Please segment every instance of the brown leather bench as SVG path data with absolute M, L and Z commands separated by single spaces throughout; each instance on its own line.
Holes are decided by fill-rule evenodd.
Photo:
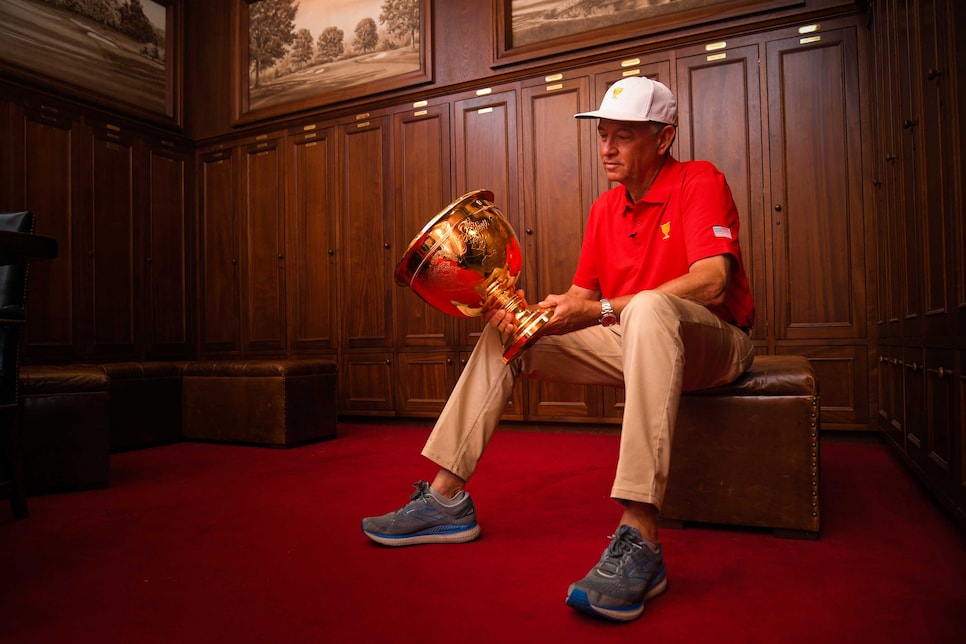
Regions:
M 753 366 L 735 382 L 724 387 L 683 395 L 680 406 L 667 492 L 662 511 L 662 525 L 682 526 L 686 521 L 772 528 L 777 536 L 817 538 L 820 532 L 819 479 L 819 438 L 820 422 L 818 382 L 808 360 L 800 355 L 757 356 Z
M 182 430 L 184 438 L 288 447 L 335 437 L 337 420 L 336 400 L 337 388 L 337 370 L 335 361 L 321 359 L 306 360 L 191 361 L 185 364 L 182 381 Z
M 182 372 L 184 363 L 156 361 L 108 363 L 101 365 L 110 379 L 109 387 L 111 396 L 110 419 L 111 451 L 116 452 L 180 441 L 182 437 Z
M 21 367 L 22 442 L 24 455 L 24 476 L 26 490 L 31 493 L 64 490 L 75 490 L 107 487 L 110 482 L 110 468 L 109 379 L 104 369 L 96 365 L 32 365 Z

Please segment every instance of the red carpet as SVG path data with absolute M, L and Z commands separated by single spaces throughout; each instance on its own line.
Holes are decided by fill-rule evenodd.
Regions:
M 669 592 L 653 602 L 639 621 L 617 626 L 583 617 L 564 605 L 566 587 L 597 562 L 620 511 L 607 497 L 618 439 L 613 435 L 501 431 L 471 485 L 484 535 L 472 544 L 391 549 L 371 545 L 358 528 L 362 516 L 393 510 L 407 500 L 411 480 L 431 477 L 433 470 L 417 453 L 429 431 L 424 428 L 342 424 L 339 439 L 287 451 L 226 445 L 187 443 L 113 455 L 111 489 L 30 498 L 31 519 L 13 522 L 7 507 L 0 508 L 0 642 L 609 642 L 963 642 L 966 631 L 966 543 L 882 445 L 827 442 L 823 447 L 822 480 L 824 534 L 818 542 L 782 540 L 758 531 L 704 527 L 662 531 L 670 582 Z

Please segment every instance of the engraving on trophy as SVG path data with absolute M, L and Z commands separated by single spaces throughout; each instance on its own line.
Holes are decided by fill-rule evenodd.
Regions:
M 464 195 L 439 212 L 410 243 L 395 272 L 396 283 L 409 287 L 426 302 L 441 312 L 458 317 L 477 317 L 494 307 L 504 308 L 514 319 L 514 331 L 504 341 L 504 359 L 508 362 L 521 354 L 539 335 L 540 331 L 553 314 L 553 309 L 531 309 L 514 288 L 522 270 L 522 256 L 517 238 L 505 215 L 492 203 L 493 193 L 486 190 L 476 190 Z

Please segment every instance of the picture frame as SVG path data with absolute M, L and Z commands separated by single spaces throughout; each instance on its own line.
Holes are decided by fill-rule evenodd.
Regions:
M 4 0 L 0 5 L 0 69 L 6 74 L 127 115 L 178 129 L 183 125 L 182 85 L 183 81 L 183 0 L 140 0 L 140 13 L 83 12 L 69 7 L 77 4 L 50 0 Z M 89 3 L 84 7 L 98 6 Z
M 644 0 L 623 5 L 637 5 L 617 11 L 603 3 L 578 3 L 571 0 L 494 0 L 495 47 L 493 68 L 628 40 L 651 36 L 685 27 L 690 27 L 782 8 L 804 4 L 804 0 L 667 0 L 657 4 Z
M 432 82 L 432 0 L 358 0 L 349 3 L 338 0 L 235 0 L 233 7 L 233 124 L 238 125 L 351 101 L 360 98 Z M 260 3 L 299 5 L 296 12 L 282 24 L 277 23 L 279 11 L 258 11 Z M 386 17 L 384 10 L 389 5 L 396 12 Z M 279 32 L 283 35 L 281 45 L 278 41 Z

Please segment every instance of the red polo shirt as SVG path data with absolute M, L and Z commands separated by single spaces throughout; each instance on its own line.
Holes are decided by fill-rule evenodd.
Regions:
M 668 156 L 654 183 L 643 198 L 633 204 L 624 187 L 619 185 L 600 196 L 591 208 L 574 282 L 577 286 L 601 292 L 602 297 L 613 298 L 655 288 L 688 272 L 690 265 L 699 260 L 718 255 L 731 255 L 736 261 L 723 306 L 708 307 L 723 320 L 744 327 L 753 326 L 755 316 L 754 305 L 738 242 L 739 216 L 729 187 L 722 173 L 706 161 L 680 162 Z

